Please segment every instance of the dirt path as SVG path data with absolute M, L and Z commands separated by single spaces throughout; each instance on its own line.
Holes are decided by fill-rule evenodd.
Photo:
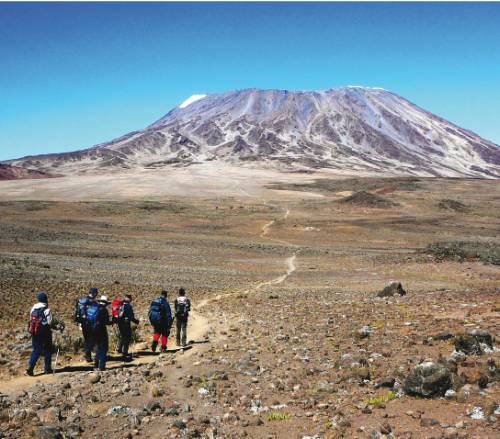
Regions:
M 198 304 L 201 309 L 202 308 L 211 302 L 220 300 L 224 297 L 235 296 L 241 294 L 241 293 L 246 294 L 257 291 L 266 286 L 280 284 L 284 282 L 292 273 L 296 271 L 296 259 L 300 249 L 299 247 L 289 242 L 268 236 L 271 227 L 276 223 L 276 218 L 266 223 L 262 226 L 260 237 L 276 242 L 297 248 L 290 257 L 284 260 L 287 269 L 284 274 L 270 280 L 261 282 L 250 288 L 241 292 L 239 291 L 222 295 L 218 295 L 215 297 L 206 299 Z M 289 208 L 285 208 L 284 211 L 283 221 L 287 219 L 291 212 Z M 275 207 L 280 207 L 276 205 L 269 205 Z
M 48 375 L 40 374 L 34 377 L 24 376 L 17 377 L 7 381 L 0 382 L 0 392 L 9 395 L 15 394 L 40 383 L 53 383 L 64 377 L 84 371 L 90 370 L 89 366 L 86 362 L 78 361 L 56 369 L 56 373 Z M 114 369 L 135 366 L 139 366 L 155 362 L 160 355 L 172 355 L 177 351 L 170 351 L 165 354 L 153 355 L 139 355 L 148 349 L 149 342 L 142 342 L 132 346 L 130 352 L 138 355 L 131 363 L 125 363 L 120 360 L 114 360 L 112 359 L 107 361 L 107 369 Z M 188 334 L 190 340 L 199 341 L 203 341 L 211 328 L 207 319 L 197 311 L 192 311 L 190 315 Z M 183 351 L 182 359 L 189 358 L 195 350 L 196 343 L 192 348 Z M 169 346 L 175 343 L 170 337 L 169 342 Z
M 71 374 L 91 370 L 87 363 L 81 361 L 72 363 L 56 369 L 56 373 L 48 375 L 40 374 L 34 377 L 24 376 L 17 377 L 7 381 L 0 382 L 0 392 L 9 395 L 16 394 L 36 385 L 40 383 L 52 383 Z M 198 303 L 194 310 L 190 313 L 189 330 L 189 339 L 196 341 L 203 341 L 211 330 L 210 321 L 200 313 L 200 310 L 213 301 L 217 301 L 228 296 L 241 294 L 241 292 L 236 292 L 205 299 Z M 286 270 L 284 274 L 270 280 L 261 282 L 243 292 L 246 293 L 257 291 L 266 286 L 280 284 L 284 282 L 296 269 L 296 261 L 297 255 L 300 249 L 296 246 L 288 242 L 274 238 L 268 237 L 269 232 L 271 227 L 276 223 L 276 218 L 267 223 L 262 227 L 260 237 L 287 245 L 297 247 L 293 254 L 285 260 Z M 140 355 L 149 349 L 149 341 L 139 343 L 131 347 L 131 354 L 137 354 L 132 363 L 125 363 L 121 360 L 110 359 L 107 363 L 107 369 L 114 369 L 133 366 L 135 367 L 155 362 L 159 355 Z M 195 343 L 193 348 L 182 351 L 181 362 L 190 357 L 194 352 L 196 345 Z M 286 220 L 290 214 L 290 209 L 286 208 L 282 220 Z M 162 355 L 171 355 L 176 351 L 172 351 Z M 172 345 L 171 338 L 168 345 Z

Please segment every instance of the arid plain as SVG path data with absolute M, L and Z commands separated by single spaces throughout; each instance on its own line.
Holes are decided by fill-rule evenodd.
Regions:
M 164 182 L 153 195 L 128 179 L 127 188 L 113 192 L 123 177 L 108 177 L 85 186 L 75 178 L 0 182 L 0 251 L 1 409 L 0 430 L 3 437 L 105 437 L 334 438 L 338 437 L 471 438 L 496 438 L 500 427 L 500 353 L 498 349 L 500 298 L 500 186 L 497 180 L 426 178 L 330 178 L 326 175 L 250 173 L 239 180 L 226 173 L 224 182 L 211 187 L 209 175 Z M 92 285 L 112 297 L 131 292 L 140 322 L 133 363 L 110 362 L 110 369 L 96 378 L 81 365 L 80 334 L 71 320 L 74 301 Z M 195 342 L 190 350 L 156 356 L 147 355 L 145 342 L 149 341 L 148 304 L 163 287 L 172 291 L 183 285 L 195 304 L 190 337 Z M 30 346 L 25 327 L 31 302 L 39 289 L 48 292 L 52 309 L 66 324 L 66 332 L 55 339 L 62 350 L 55 376 L 23 377 Z M 447 365 L 453 376 L 447 396 L 420 397 L 404 394 L 403 387 L 414 366 L 429 361 Z M 450 360 L 457 339 L 475 328 L 488 332 L 496 341 L 480 355 L 468 355 Z M 401 281 L 407 295 L 382 298 L 375 296 L 390 280 Z

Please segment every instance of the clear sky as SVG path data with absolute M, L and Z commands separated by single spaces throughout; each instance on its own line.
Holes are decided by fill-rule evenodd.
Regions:
M 301 90 L 324 89 L 346 85 L 380 86 L 396 93 L 433 112 L 500 144 L 500 3 L 400 3 L 314 3 L 238 3 L 199 4 L 193 3 L 60 3 L 42 4 L 0 3 L 0 160 L 31 154 L 65 151 L 88 147 L 150 124 L 191 95 L 250 87 Z

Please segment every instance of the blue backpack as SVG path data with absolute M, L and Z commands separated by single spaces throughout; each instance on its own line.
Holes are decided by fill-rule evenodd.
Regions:
M 160 322 L 164 316 L 164 310 L 163 301 L 161 297 L 154 299 L 151 303 L 148 314 L 151 324 L 156 324 L 160 323 Z
M 86 321 L 90 326 L 93 330 L 96 328 L 98 324 L 99 306 L 96 302 L 90 302 L 86 307 Z

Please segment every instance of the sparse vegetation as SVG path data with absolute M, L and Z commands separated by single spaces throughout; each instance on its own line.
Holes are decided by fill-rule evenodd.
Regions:
M 482 242 L 454 241 L 450 242 L 444 241 L 434 243 L 427 246 L 424 251 L 427 253 L 431 254 L 438 260 L 452 260 L 460 262 L 468 260 L 477 260 L 496 265 L 500 265 L 500 244 L 493 242 Z
M 441 209 L 446 210 L 450 210 L 464 213 L 469 211 L 470 209 L 464 204 L 458 201 L 450 199 L 444 199 L 439 201 L 438 206 Z
M 274 411 L 273 411 L 268 414 L 267 419 L 269 421 L 282 421 L 290 419 L 290 415 L 284 412 Z
M 373 207 L 386 208 L 398 205 L 390 200 L 389 200 L 377 195 L 365 191 L 355 192 L 354 194 L 344 198 L 339 201 L 341 203 L 362 206 L 369 207 Z
M 364 402 L 368 405 L 372 405 L 370 406 L 376 407 L 382 404 L 384 404 L 388 402 L 397 398 L 396 392 L 390 391 L 385 395 L 383 395 L 376 397 L 371 398 Z

